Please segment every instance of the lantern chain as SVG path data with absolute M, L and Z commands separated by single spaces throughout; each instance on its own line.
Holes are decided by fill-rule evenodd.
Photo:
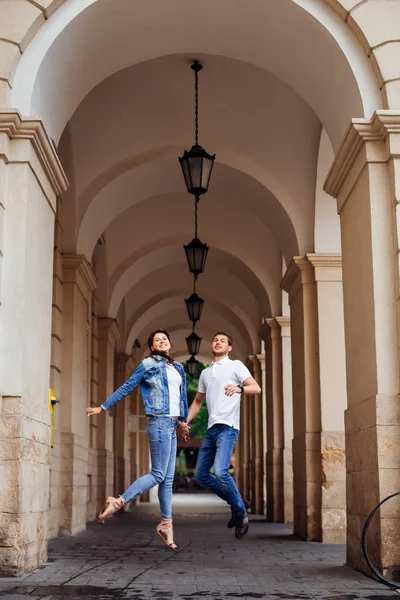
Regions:
M 195 199 L 195 237 L 197 240 L 198 228 L 198 210 L 199 196 L 196 196 Z
M 198 68 L 194 69 L 195 73 L 195 144 L 198 145 L 198 129 L 199 131 L 198 118 Z

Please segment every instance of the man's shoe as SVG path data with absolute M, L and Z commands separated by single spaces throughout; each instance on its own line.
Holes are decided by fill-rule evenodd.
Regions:
M 249 528 L 249 523 L 248 525 L 249 520 L 247 512 L 245 511 L 242 515 L 236 516 L 235 531 L 235 536 L 238 540 L 239 539 L 243 538 L 246 534 Z
M 233 512 L 232 510 L 231 513 L 231 518 L 227 524 L 227 527 L 230 529 L 236 526 L 236 517 Z M 246 511 L 250 509 L 251 505 L 249 501 L 247 500 L 243 500 L 243 501 L 245 508 Z

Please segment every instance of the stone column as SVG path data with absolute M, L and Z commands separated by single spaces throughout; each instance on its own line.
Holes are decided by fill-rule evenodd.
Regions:
M 260 381 L 259 383 L 262 391 L 261 395 L 262 435 L 262 459 L 263 479 L 262 483 L 263 505 L 263 514 L 266 515 L 267 503 L 267 395 L 266 388 L 267 384 L 266 371 L 266 358 L 264 353 L 262 354 L 258 354 L 257 357 L 260 363 Z
M 242 407 L 240 441 L 240 458 L 241 462 L 240 466 L 241 470 L 240 481 L 241 486 L 240 491 L 243 498 L 250 499 L 250 485 L 249 468 L 250 446 L 250 417 L 249 404 L 250 398 L 244 393 L 241 403 Z
M 252 509 L 253 513 L 258 514 L 264 514 L 263 484 L 263 457 L 264 453 L 263 446 L 263 423 L 262 400 L 262 395 L 250 396 L 252 419 Z M 249 357 L 252 367 L 251 371 L 255 380 L 261 385 L 261 366 L 257 356 L 253 355 Z
M 98 395 L 98 404 L 101 405 L 113 392 L 119 386 L 115 382 L 115 361 L 114 357 L 115 351 L 115 344 L 119 337 L 119 331 L 114 319 L 108 318 L 98 318 L 99 354 Z M 111 410 L 102 412 L 98 417 L 97 441 L 98 469 L 99 487 L 101 491 L 101 496 L 105 498 L 110 495 L 114 495 L 114 421 L 117 409 L 115 405 Z
M 131 412 L 131 396 L 129 396 L 116 405 L 116 412 L 114 420 L 114 444 L 115 466 L 115 484 L 114 495 L 119 496 L 131 484 L 130 477 L 131 468 L 130 465 L 131 458 L 130 449 L 130 443 L 129 420 Z M 115 388 L 121 386 L 129 377 L 132 372 L 132 361 L 131 357 L 125 354 L 119 353 L 115 355 Z
M 141 424 L 139 414 L 139 403 L 141 402 L 139 392 L 139 388 L 136 388 L 131 395 L 131 410 L 129 430 L 130 430 L 130 453 L 131 458 L 130 462 L 131 466 L 131 470 L 130 477 L 132 482 L 136 479 L 141 476 L 140 455 L 140 438 Z M 136 503 L 135 499 L 132 503 Z
M 319 254 L 310 254 L 303 257 L 294 257 L 282 282 L 283 288 L 288 292 L 291 312 L 294 428 L 293 449 L 294 487 L 294 521 L 295 533 L 305 539 L 330 542 L 345 542 L 345 453 L 343 416 L 346 403 L 342 285 L 341 278 L 341 259 L 339 255 Z
M 267 520 L 273 522 L 283 522 L 283 452 L 284 444 L 283 425 L 284 421 L 283 412 L 282 345 L 279 325 L 275 319 L 266 319 L 267 329 L 263 328 L 262 334 L 265 342 L 267 369 L 268 376 L 267 381 Z
M 50 434 L 49 390 L 54 226 L 57 196 L 67 189 L 67 181 L 56 154 L 40 120 L 36 119 L 22 119 L 17 112 L 0 112 L 0 401 L 0 576 L 17 576 L 36 567 L 47 559 L 49 496 L 49 456 Z
M 399 255 L 400 112 L 379 111 L 370 120 L 354 119 L 326 181 L 326 191 L 336 198 L 341 224 L 348 408 L 345 417 L 347 482 L 347 564 L 358 569 L 366 570 L 360 547 L 361 530 L 368 514 L 379 501 L 399 489 L 400 464 L 399 459 L 400 422 L 399 381 Z M 400 516 L 389 504 L 374 517 L 369 538 L 369 551 L 374 564 L 390 576 L 392 572 L 400 569 L 400 546 L 397 542 L 400 525 Z
M 293 468 L 292 451 L 293 429 L 293 406 L 292 383 L 292 365 L 290 317 L 281 316 L 275 318 L 280 328 L 282 343 L 282 382 L 283 404 L 283 437 L 284 441 L 283 458 L 283 519 L 284 523 L 293 523 Z
M 61 385 L 62 393 L 60 400 L 60 436 L 62 446 L 60 464 L 60 469 L 63 474 L 60 495 L 61 508 L 60 529 L 61 533 L 75 534 L 85 529 L 88 494 L 88 465 L 89 421 L 85 414 L 85 408 L 90 405 L 90 392 L 92 293 L 96 286 L 96 280 L 89 264 L 82 255 L 63 255 L 63 328 Z
M 235 451 L 236 456 L 235 465 L 235 480 L 239 490 L 243 496 L 243 471 L 242 466 L 243 444 L 243 428 L 241 425 L 241 432 L 239 436 Z M 243 402 L 241 402 L 240 413 L 240 420 L 243 424 Z
M 63 208 L 61 196 L 57 200 L 57 210 L 55 222 L 53 275 L 52 322 L 51 360 L 50 371 L 50 388 L 54 391 L 56 399 L 60 399 L 62 395 L 61 379 L 62 367 L 63 312 L 63 259 L 62 255 L 63 241 L 63 231 L 62 222 Z M 61 425 L 60 404 L 56 403 L 54 410 L 54 423 L 53 442 L 50 452 L 50 492 L 49 539 L 56 537 L 60 530 L 60 514 L 61 498 L 60 494 L 63 475 L 61 470 L 62 442 L 60 433 Z
M 104 490 L 100 485 L 98 470 L 97 442 L 97 435 L 99 422 L 98 418 L 88 418 L 89 436 L 88 461 L 88 492 L 87 513 L 86 517 L 87 521 L 93 520 L 98 513 L 100 507 L 104 501 Z M 92 311 L 91 344 L 91 357 L 90 355 L 91 366 L 90 406 L 94 407 L 98 405 L 98 386 L 99 368 L 98 345 L 98 319 L 96 314 L 97 310 L 97 298 L 95 293 L 93 294 Z
M 261 332 L 266 345 L 267 369 L 267 442 L 268 446 L 267 457 L 267 520 L 274 522 L 282 522 L 289 523 L 293 521 L 293 490 L 292 447 L 293 427 L 292 401 L 291 360 L 290 335 L 290 319 L 286 317 L 277 317 L 266 320 Z

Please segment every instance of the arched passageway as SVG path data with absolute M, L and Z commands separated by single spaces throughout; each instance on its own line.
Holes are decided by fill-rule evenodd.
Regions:
M 5 495 L 4 573 L 25 571 L 44 561 L 48 537 L 81 531 L 94 516 L 102 497 L 149 468 L 140 399 L 137 393 L 96 426 L 84 420 L 84 407 L 102 402 L 142 358 L 148 333 L 160 324 L 171 331 L 178 358 L 188 358 L 183 340 L 190 331 L 183 301 L 192 288 L 181 245 L 193 237 L 192 204 L 186 193 L 176 157 L 192 143 L 193 80 L 189 65 L 194 56 L 206 65 L 201 77 L 200 142 L 217 156 L 209 192 L 200 200 L 200 236 L 211 246 L 206 271 L 199 280 L 199 292 L 207 301 L 197 332 L 203 337 L 201 356 L 206 361 L 213 332 L 225 328 L 234 335 L 236 356 L 248 364 L 263 389 L 262 399 L 243 398 L 242 436 L 238 448 L 238 480 L 243 493 L 251 497 L 255 511 L 273 521 L 294 521 L 295 532 L 306 540 L 345 541 L 347 529 L 348 564 L 363 569 L 358 545 L 362 521 L 375 501 L 395 488 L 398 470 L 397 421 L 398 375 L 397 328 L 397 161 L 399 92 L 398 33 L 392 28 L 399 10 L 390 2 L 354 2 L 292 0 L 237 2 L 233 13 L 229 1 L 206 2 L 193 27 L 193 6 L 180 0 L 147 2 L 97 0 L 38 2 L 20 1 L 1 5 L 0 131 L 3 149 L 0 162 L 1 364 L 2 421 L 6 434 L 5 474 L 8 485 Z M 374 549 L 383 568 L 400 564 L 399 551 L 390 542 L 398 515 L 383 515 L 378 526 L 383 542 Z M 47 404 L 49 381 L 61 403 L 55 409 L 54 446 L 49 451 L 50 417 Z

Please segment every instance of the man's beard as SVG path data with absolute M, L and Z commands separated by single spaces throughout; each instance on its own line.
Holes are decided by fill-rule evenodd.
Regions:
M 226 354 L 226 352 L 222 351 L 213 351 L 212 353 L 214 357 L 217 357 L 222 356 Z

